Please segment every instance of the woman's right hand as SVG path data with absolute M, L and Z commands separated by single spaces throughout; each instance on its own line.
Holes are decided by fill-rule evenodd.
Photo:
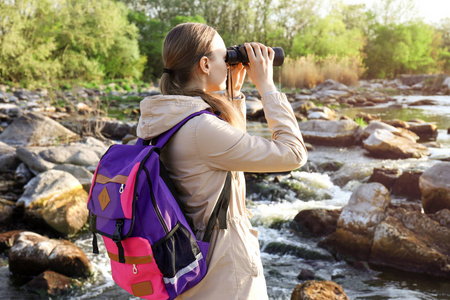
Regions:
M 246 68 L 248 74 L 252 80 L 261 96 L 263 96 L 267 93 L 277 90 L 273 80 L 273 65 L 274 53 L 273 49 L 264 45 L 260 43 L 245 43 L 245 46 L 249 60 L 249 64 Z

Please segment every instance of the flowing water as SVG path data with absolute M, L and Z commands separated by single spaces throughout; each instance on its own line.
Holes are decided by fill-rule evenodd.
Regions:
M 302 268 L 314 271 L 317 279 L 333 280 L 342 286 L 350 299 L 439 299 L 450 299 L 450 280 L 378 268 L 374 266 L 367 268 L 352 267 L 344 261 L 335 259 L 326 251 L 317 246 L 318 238 L 305 237 L 293 233 L 289 228 L 289 223 L 300 210 L 315 208 L 335 209 L 345 206 L 355 188 L 366 181 L 375 167 L 385 166 L 402 170 L 412 169 L 425 170 L 437 162 L 433 158 L 450 152 L 450 135 L 446 133 L 450 125 L 450 96 L 410 96 L 397 98 L 399 103 L 405 104 L 422 99 L 433 99 L 439 103 L 435 106 L 406 107 L 398 109 L 390 108 L 389 104 L 376 107 L 343 109 L 341 113 L 352 117 L 361 111 L 379 115 L 384 119 L 400 119 L 406 121 L 413 118 L 420 118 L 430 122 L 436 122 L 439 129 L 438 142 L 442 144 L 442 148 L 430 148 L 432 154 L 430 158 L 398 160 L 373 159 L 364 155 L 364 150 L 360 147 L 337 148 L 319 147 L 309 153 L 309 160 L 307 166 L 289 175 L 270 175 L 265 182 L 268 189 L 275 193 L 256 193 L 248 195 L 249 207 L 253 214 L 252 223 L 259 232 L 262 257 L 270 299 L 288 300 L 295 286 L 301 282 L 297 278 Z M 67 295 L 58 297 L 60 299 L 135 299 L 114 284 L 109 271 L 109 261 L 106 257 L 104 246 L 100 243 L 100 255 L 93 255 L 91 249 L 91 234 L 84 233 L 74 239 L 74 243 L 83 249 L 95 266 L 95 275 L 79 288 L 75 289 Z M 0 299 L 40 299 L 40 297 L 18 286 L 9 274 L 7 266 L 1 266 L 0 271 Z M 337 172 L 318 172 L 316 166 L 324 162 L 337 162 L 344 165 Z M 253 134 L 270 137 L 270 133 L 264 124 L 250 122 L 249 131 Z M 265 251 L 275 243 L 291 251 Z M 280 188 L 280 182 L 296 187 L 295 191 Z M 335 178 L 343 178 L 342 184 L 338 185 L 333 183 Z M 391 199 L 394 203 L 407 200 L 400 197 Z

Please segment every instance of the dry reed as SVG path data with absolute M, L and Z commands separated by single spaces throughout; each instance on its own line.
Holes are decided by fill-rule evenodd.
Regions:
M 332 79 L 347 85 L 356 85 L 360 76 L 364 73 L 365 69 L 360 58 L 358 57 L 339 57 L 334 55 L 323 58 L 317 58 L 313 55 L 307 55 L 309 56 L 293 59 L 288 57 L 286 58 L 281 70 L 281 83 L 283 87 L 294 88 L 311 88 L 319 84 L 327 79 Z

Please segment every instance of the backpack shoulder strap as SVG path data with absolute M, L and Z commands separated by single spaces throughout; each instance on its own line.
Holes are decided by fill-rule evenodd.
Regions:
M 170 139 L 186 122 L 195 117 L 202 114 L 209 114 L 214 115 L 213 113 L 207 110 L 203 110 L 192 114 L 187 117 L 181 121 L 176 125 L 167 131 L 158 136 L 156 142 L 155 141 L 155 146 L 160 149 L 165 146 Z
M 209 243 L 217 218 L 219 221 L 219 229 L 227 229 L 226 220 L 226 216 L 230 200 L 231 194 L 231 185 L 232 181 L 231 175 L 231 171 L 228 171 L 224 186 L 213 211 L 209 219 L 208 223 L 206 227 L 204 236 L 203 241 Z

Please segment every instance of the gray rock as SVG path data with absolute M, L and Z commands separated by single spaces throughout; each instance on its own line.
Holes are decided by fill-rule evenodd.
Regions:
M 249 117 L 253 117 L 253 116 L 263 110 L 262 102 L 260 100 L 256 100 L 248 101 L 248 98 L 245 103 L 246 105 L 247 116 Z
M 14 174 L 14 178 L 18 183 L 22 184 L 26 184 L 32 177 L 33 176 L 31 172 L 28 167 L 24 163 L 20 163 L 16 170 Z
M 14 120 L 0 135 L 0 140 L 10 145 L 16 146 L 33 145 L 53 145 L 61 141 L 67 141 L 75 139 L 77 135 L 50 118 L 34 113 L 28 113 L 22 115 Z
M 422 193 L 422 203 L 425 213 L 429 214 L 438 212 L 439 210 L 446 209 L 450 209 L 450 162 L 443 162 L 434 165 L 434 166 L 426 170 L 419 179 L 419 183 L 420 189 Z
M 72 175 L 66 172 L 57 170 L 51 170 L 40 174 L 34 178 L 25 186 L 25 190 L 23 194 L 17 202 L 17 206 L 24 206 L 26 209 L 26 214 L 41 219 L 57 231 L 69 235 L 75 234 L 83 227 L 87 220 L 88 216 L 88 212 L 86 205 L 88 195 L 78 180 Z
M 9 268 L 10 272 L 16 275 L 35 276 L 47 270 L 51 270 L 69 277 L 86 277 L 93 274 L 93 266 L 83 251 L 72 243 L 66 240 L 60 240 L 50 239 L 32 232 L 22 232 L 16 238 L 14 243 L 9 252 Z
M 22 110 L 20 107 L 15 104 L 9 103 L 0 103 L 0 113 L 7 115 L 8 117 L 15 118 L 19 116 Z
M 450 76 L 448 77 L 443 81 L 442 86 L 444 88 L 450 89 Z
M 8 145 L 2 142 L 0 142 L 0 172 L 9 172 L 16 169 L 17 167 L 20 163 L 20 161 L 17 157 L 15 148 Z
M 406 138 L 401 137 L 393 134 L 387 130 L 382 129 L 378 129 L 367 138 L 367 139 L 363 141 L 363 145 L 364 149 L 368 150 L 370 154 L 375 157 L 381 158 L 396 159 L 415 158 L 419 158 L 430 155 L 428 148 L 420 144 L 413 142 Z
M 66 146 L 54 147 L 49 147 L 39 152 L 40 156 L 47 161 L 58 164 L 70 164 L 82 166 L 86 166 L 97 165 L 101 157 L 107 148 L 105 147 L 90 146 L 85 144 L 77 143 Z
M 53 169 L 55 170 L 59 170 L 72 174 L 82 185 L 85 190 L 85 191 L 89 192 L 93 177 L 93 173 L 92 173 L 87 169 L 84 167 L 75 165 L 65 164 L 61 164 L 63 165 L 58 165 Z
M 357 123 L 351 120 L 328 121 L 320 120 L 312 120 L 305 122 L 299 122 L 299 126 L 305 141 L 314 144 L 320 144 L 330 146 L 349 146 L 355 144 L 356 140 L 356 135 L 360 129 Z
M 29 147 L 31 148 L 18 148 L 16 151 L 17 156 L 22 162 L 26 164 L 29 169 L 36 175 L 54 168 L 54 164 L 45 160 L 36 152 L 40 151 L 35 149 L 37 148 L 33 148 Z
M 347 92 L 350 91 L 349 87 L 343 84 L 338 82 L 331 79 L 327 79 L 322 83 L 318 85 L 315 88 L 311 89 L 315 92 L 316 91 L 328 90 L 343 91 Z

